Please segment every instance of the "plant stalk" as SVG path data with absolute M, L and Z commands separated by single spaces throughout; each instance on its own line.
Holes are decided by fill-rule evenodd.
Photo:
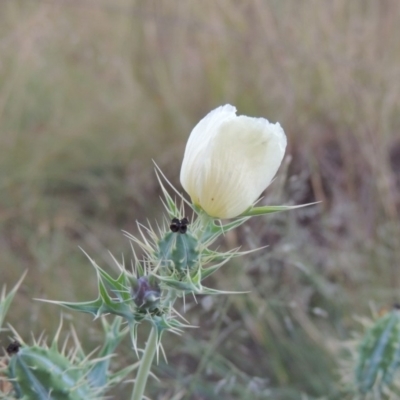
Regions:
M 157 335 L 156 331 L 153 327 L 148 338 L 146 346 L 141 360 L 139 369 L 135 381 L 132 395 L 131 400 L 142 400 L 148 377 L 149 376 L 152 363 L 157 347 Z

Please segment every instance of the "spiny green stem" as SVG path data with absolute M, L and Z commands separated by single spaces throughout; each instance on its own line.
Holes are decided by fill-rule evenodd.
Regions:
M 131 400 L 142 400 L 148 377 L 149 376 L 152 363 L 157 347 L 157 336 L 156 329 L 152 328 L 141 360 L 139 370 L 135 381 L 132 395 Z

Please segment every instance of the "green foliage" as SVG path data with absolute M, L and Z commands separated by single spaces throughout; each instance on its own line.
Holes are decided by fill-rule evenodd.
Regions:
M 16 354 L 11 357 L 8 368 L 8 375 L 14 387 L 15 394 L 16 398 L 21 399 L 43 400 L 51 398 L 55 400 L 79 400 L 100 398 L 100 389 L 91 386 L 86 375 L 89 371 L 87 365 L 74 364 L 67 358 L 52 349 L 47 349 L 36 346 L 30 347 L 22 347 Z
M 26 271 L 14 287 L 10 292 L 6 294 L 6 288 L 4 285 L 0 296 L 0 331 L 2 330 L 2 326 L 4 322 L 7 313 L 16 293 L 26 275 Z
M 41 338 L 32 345 L 25 344 L 22 338 L 14 331 L 17 340 L 11 343 L 7 348 L 8 357 L 2 359 L 0 373 L 10 381 L 12 388 L 0 390 L 0 398 L 30 400 L 73 400 L 102 399 L 107 391 L 115 384 L 122 381 L 137 365 L 133 364 L 114 373 L 110 373 L 110 361 L 116 348 L 129 331 L 122 327 L 122 318 L 117 316 L 110 324 L 103 318 L 104 341 L 96 359 L 85 354 L 73 329 L 71 333 L 74 341 L 73 348 L 66 340 L 60 351 L 58 343 L 62 328 L 62 323 L 49 347 Z M 6 297 L 4 287 L 0 303 L 0 308 L 3 320 L 13 298 L 25 275 L 24 275 Z
M 74 334 L 75 348 L 67 350 L 69 346 L 66 342 L 60 352 L 58 342 L 61 326 L 49 347 L 41 340 L 31 346 L 24 344 L 20 338 L 9 347 L 9 358 L 7 366 L 2 372 L 7 376 L 13 387 L 12 395 L 17 399 L 30 400 L 73 400 L 102 399 L 112 386 L 124 379 L 127 374 L 136 368 L 135 364 L 114 373 L 110 373 L 110 361 L 117 346 L 126 334 L 128 329 L 121 329 L 121 317 L 116 317 L 111 325 L 103 320 L 104 334 L 104 343 L 96 358 L 92 358 L 84 353 Z
M 392 396 L 396 395 L 400 397 L 400 388 L 398 384 L 400 361 L 400 313 L 398 309 L 394 309 L 385 315 L 377 320 L 366 332 L 359 345 L 358 352 L 358 361 L 355 372 L 356 385 L 361 394 L 372 393 L 377 393 L 376 396 L 381 396 L 392 392 Z

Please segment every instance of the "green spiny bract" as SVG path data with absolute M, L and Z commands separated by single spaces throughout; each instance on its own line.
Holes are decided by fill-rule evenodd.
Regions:
M 144 275 L 144 270 L 138 261 L 136 264 L 137 273 L 132 273 L 128 272 L 123 264 L 121 264 L 114 258 L 120 273 L 115 279 L 99 266 L 88 256 L 97 273 L 98 283 L 98 298 L 92 301 L 82 302 L 66 302 L 42 300 L 48 302 L 61 305 L 70 309 L 91 314 L 96 318 L 102 315 L 111 314 L 121 316 L 132 326 L 146 319 L 150 320 L 153 314 L 160 314 L 158 307 L 160 299 L 160 290 L 158 286 L 157 279 L 151 275 Z M 138 274 L 140 278 L 136 277 Z
M 400 362 L 400 310 L 394 309 L 385 315 L 377 320 L 366 332 L 358 347 L 358 360 L 355 373 L 356 385 L 360 394 L 374 393 L 378 394 L 378 398 L 384 398 L 389 393 L 400 395 L 400 391 L 398 385 L 398 377 Z
M 163 276 L 173 274 L 180 280 L 189 274 L 198 266 L 200 258 L 199 245 L 198 240 L 188 232 L 184 234 L 168 232 L 158 241 L 155 257 L 158 261 L 160 270 L 159 274 Z
M 58 400 L 76 400 L 93 399 L 99 396 L 99 389 L 91 386 L 87 376 L 88 371 L 86 365 L 75 365 L 68 360 L 65 356 L 51 350 L 37 346 L 23 347 L 15 354 L 10 358 L 8 369 L 8 376 L 13 385 L 15 393 L 15 397 L 19 399 L 43 400 L 51 399 Z
M 122 380 L 135 366 L 131 366 L 114 374 L 110 374 L 109 370 L 110 358 L 116 347 L 127 332 L 126 329 L 121 330 L 121 317 L 116 317 L 111 325 L 103 321 L 105 332 L 105 340 L 102 348 L 99 353 L 99 357 L 95 359 L 89 359 L 83 352 L 78 342 L 68 356 L 58 350 L 57 341 L 61 327 L 49 348 L 43 343 L 37 343 L 32 346 L 23 345 L 19 346 L 13 345 L 14 349 L 10 354 L 7 368 L 4 372 L 13 386 L 12 398 L 28 400 L 86 400 L 103 398 L 106 391 L 116 383 Z
M 137 352 L 137 327 L 144 321 L 149 322 L 157 331 L 159 340 L 163 331 L 168 330 L 178 333 L 182 330 L 180 329 L 189 326 L 182 323 L 176 319 L 177 315 L 171 304 L 174 299 L 161 291 L 158 284 L 158 278 L 154 275 L 146 274 L 147 271 L 137 259 L 135 265 L 136 269 L 135 273 L 128 272 L 123 264 L 114 259 L 121 273 L 115 279 L 96 264 L 95 261 L 89 258 L 97 273 L 99 294 L 97 299 L 85 302 L 72 302 L 52 301 L 44 300 L 47 302 L 60 305 L 73 310 L 91 314 L 96 318 L 106 314 L 111 314 L 123 317 L 128 324 L 132 343 Z

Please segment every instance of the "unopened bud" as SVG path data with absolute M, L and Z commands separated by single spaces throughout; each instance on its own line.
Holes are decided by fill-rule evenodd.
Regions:
M 160 298 L 160 290 L 156 284 L 150 284 L 147 276 L 141 276 L 137 281 L 137 285 L 133 292 L 133 299 L 138 308 L 142 310 L 152 310 L 158 307 L 159 302 Z

